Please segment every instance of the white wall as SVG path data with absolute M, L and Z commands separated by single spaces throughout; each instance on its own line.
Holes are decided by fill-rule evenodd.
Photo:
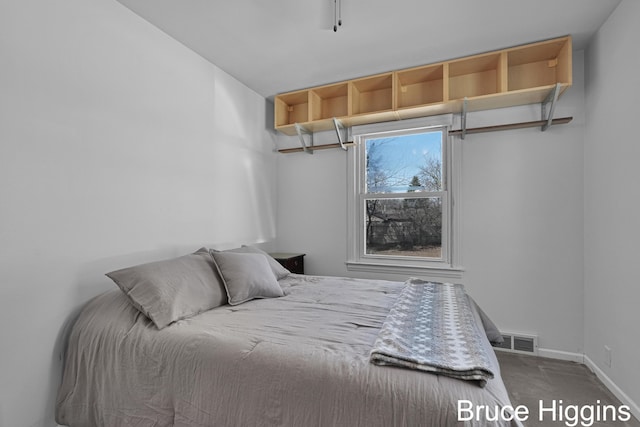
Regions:
M 623 0 L 594 38 L 586 53 L 587 74 L 586 83 L 586 111 L 587 119 L 585 145 L 585 222 L 585 348 L 587 357 L 635 403 L 636 416 L 640 416 L 640 371 L 637 364 L 640 359 L 640 345 L 638 329 L 640 325 L 640 282 L 634 267 L 638 263 L 640 235 L 640 166 L 640 150 L 637 127 L 640 110 L 638 103 L 640 96 L 640 58 L 638 54 L 640 3 L 634 0 Z M 611 368 L 605 362 L 604 345 L 612 349 Z
M 465 269 L 463 283 L 503 330 L 538 333 L 540 347 L 564 352 L 583 353 L 583 269 L 582 256 L 583 234 L 582 212 L 583 208 L 583 166 L 582 149 L 584 118 L 583 51 L 574 54 L 574 84 L 559 101 L 555 117 L 574 116 L 569 125 L 555 126 L 545 132 L 535 129 L 469 135 L 462 144 L 462 263 Z M 324 150 L 312 154 L 281 154 L 278 159 L 278 250 L 306 252 L 305 266 L 308 273 L 365 277 L 374 275 L 346 270 L 346 233 L 347 167 L 346 154 L 340 150 Z M 540 119 L 540 105 L 469 114 L 468 127 Z M 334 142 L 335 136 L 330 132 L 316 135 L 316 144 Z M 280 136 L 280 147 L 297 145 L 297 137 Z M 406 280 L 405 276 L 377 275 L 381 279 Z
M 278 171 L 278 215 L 277 219 L 278 235 L 277 246 L 281 252 L 305 252 L 305 273 L 342 276 L 348 275 L 344 264 L 347 256 L 347 223 L 346 219 L 347 203 L 347 175 L 347 153 L 339 149 L 314 152 L 313 156 L 305 153 L 279 154 L 277 159 Z M 324 132 L 314 134 L 314 144 L 335 143 L 335 133 Z M 297 138 L 280 135 L 279 147 L 296 146 Z
M 502 330 L 538 334 L 540 349 L 582 354 L 583 350 L 583 217 L 582 146 L 584 122 L 583 51 L 574 52 L 573 85 L 558 102 L 554 117 L 574 116 L 572 123 L 552 127 L 543 133 L 539 128 L 471 135 L 463 142 L 463 215 L 462 226 L 464 278 L 465 285 Z M 487 114 L 502 115 L 501 121 L 510 122 L 510 110 L 487 112 Z M 539 105 L 530 106 L 532 120 L 541 114 Z
M 62 1 L 26 0 L 0 3 L 0 325 L 0 427 L 53 426 L 53 406 L 61 369 L 61 339 L 64 327 L 84 301 L 96 294 L 115 287 L 103 273 L 132 264 L 185 254 L 204 245 L 224 247 L 253 242 L 267 242 L 275 239 L 275 136 L 268 130 L 266 100 L 112 0 L 66 0 Z

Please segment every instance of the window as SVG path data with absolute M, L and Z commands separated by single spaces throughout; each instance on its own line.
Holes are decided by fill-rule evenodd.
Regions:
M 394 121 L 394 125 L 384 124 L 353 129 L 355 145 L 350 165 L 355 169 L 352 175 L 349 215 L 350 219 L 349 236 L 350 258 L 348 264 L 350 269 L 371 271 L 404 272 L 408 269 L 425 269 L 452 270 L 454 265 L 453 242 L 452 181 L 456 181 L 452 169 L 455 164 L 452 160 L 453 153 L 446 125 L 411 127 Z

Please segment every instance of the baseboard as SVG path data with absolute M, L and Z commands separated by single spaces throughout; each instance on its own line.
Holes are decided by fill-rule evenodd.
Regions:
M 635 402 L 610 379 L 589 357 L 585 355 L 584 358 L 584 363 L 603 383 L 621 402 L 629 407 L 631 412 L 636 419 L 640 421 L 640 406 Z
M 621 401 L 621 403 L 628 406 L 632 414 L 636 419 L 640 420 L 640 406 L 635 402 L 614 383 L 589 357 L 583 354 L 543 348 L 538 348 L 538 353 L 537 357 L 545 357 L 553 359 L 576 362 L 587 366 L 614 395 L 617 398 Z
M 586 357 L 582 354 L 550 349 L 542 348 L 538 348 L 538 357 L 545 357 L 553 359 L 568 361 L 577 362 L 575 363 L 585 364 L 584 357 Z

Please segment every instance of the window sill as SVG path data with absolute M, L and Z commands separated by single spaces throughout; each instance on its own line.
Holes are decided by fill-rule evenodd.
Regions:
M 370 272 L 392 274 L 428 276 L 442 280 L 462 280 L 464 271 L 463 267 L 452 267 L 447 265 L 437 266 L 432 265 L 426 266 L 408 265 L 390 264 L 348 261 L 346 263 L 348 271 Z

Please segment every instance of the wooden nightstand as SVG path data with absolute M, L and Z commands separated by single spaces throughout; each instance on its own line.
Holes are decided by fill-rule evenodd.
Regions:
M 277 261 L 292 273 L 300 274 L 304 274 L 304 259 L 303 259 L 306 254 L 302 253 L 270 253 L 269 255 L 273 257 Z

